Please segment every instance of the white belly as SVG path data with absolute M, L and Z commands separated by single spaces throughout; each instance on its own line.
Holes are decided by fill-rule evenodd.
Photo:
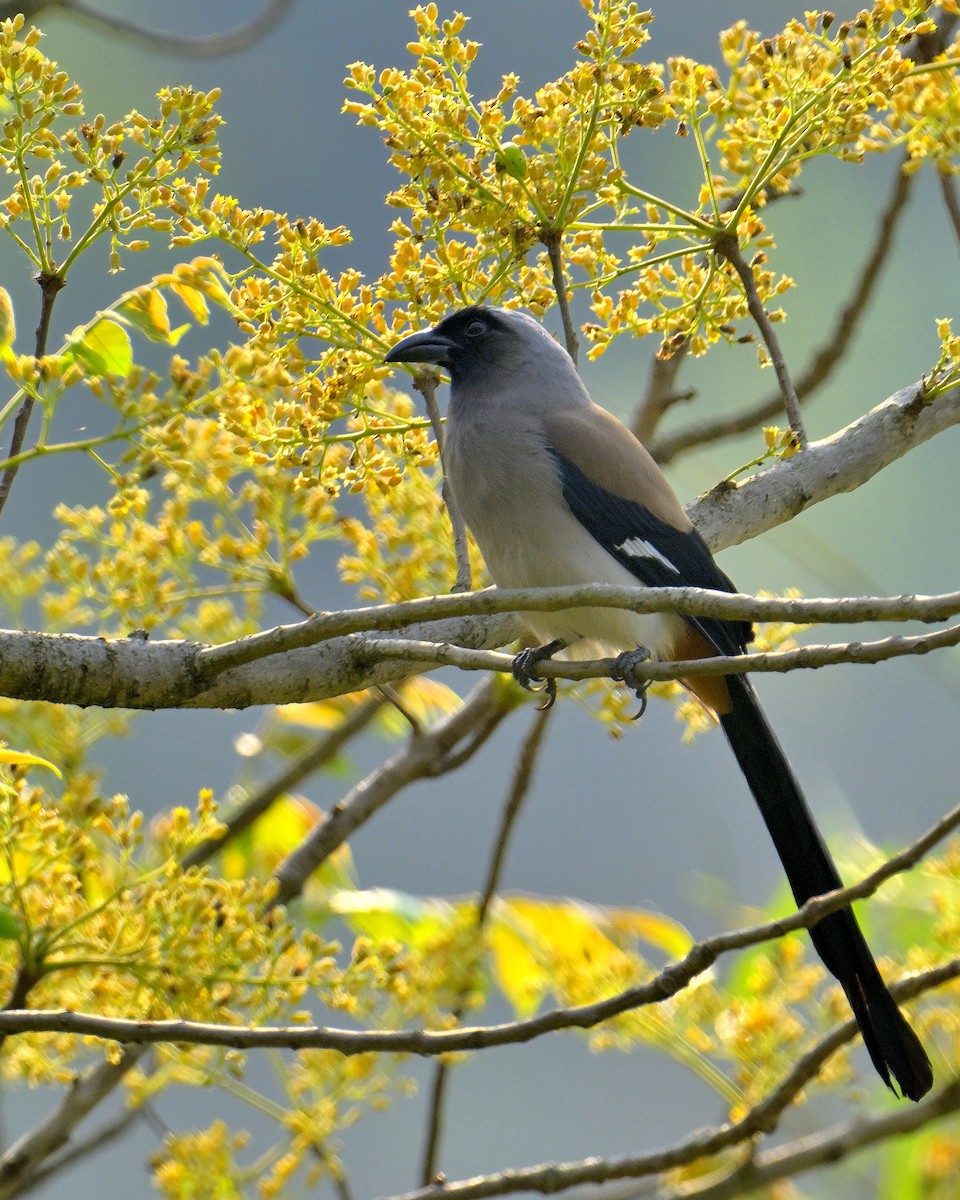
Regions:
M 487 446 L 480 469 L 476 457 L 466 449 L 472 439 L 461 436 L 448 441 L 448 473 L 464 517 L 475 538 L 497 586 L 511 588 L 601 583 L 635 587 L 639 581 L 601 546 L 574 517 L 564 501 L 552 460 L 530 440 L 533 451 L 525 460 L 517 455 L 516 445 Z M 579 608 L 548 612 L 532 612 L 519 614 L 541 644 L 560 638 L 570 646 L 562 657 L 582 659 L 611 656 L 644 645 L 655 657 L 668 658 L 682 619 L 668 614 L 636 614 L 613 608 Z

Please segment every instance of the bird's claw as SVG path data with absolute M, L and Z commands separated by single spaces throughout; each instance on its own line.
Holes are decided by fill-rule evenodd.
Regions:
M 524 648 L 513 657 L 511 671 L 516 682 L 527 691 L 534 693 L 544 692 L 545 702 L 538 706 L 541 711 L 551 708 L 555 702 L 557 693 L 557 684 L 554 678 L 545 678 L 536 674 L 536 669 L 540 662 L 548 660 L 564 647 L 564 642 L 558 639 L 542 646 Z
M 611 675 L 614 681 L 623 683 L 633 691 L 640 704 L 640 709 L 629 718 L 637 722 L 644 714 L 647 707 L 647 692 L 650 683 L 650 679 L 638 678 L 636 672 L 638 667 L 651 660 L 651 653 L 646 647 L 640 646 L 633 650 L 621 653 L 616 659 Z

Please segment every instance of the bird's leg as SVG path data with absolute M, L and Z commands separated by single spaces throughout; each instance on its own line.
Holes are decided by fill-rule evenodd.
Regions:
M 546 644 L 536 647 L 527 647 L 518 652 L 512 660 L 511 669 L 514 678 L 525 690 L 545 693 L 545 702 L 539 706 L 542 710 L 549 709 L 555 702 L 557 691 L 556 679 L 544 678 L 535 673 L 538 664 L 551 658 L 567 644 L 561 639 L 556 639 Z
M 651 661 L 652 654 L 645 646 L 639 646 L 633 650 L 620 653 L 615 661 L 611 676 L 614 681 L 623 683 L 634 692 L 640 703 L 639 711 L 630 718 L 637 721 L 644 715 L 647 705 L 647 691 L 651 680 L 637 677 L 636 671 L 642 664 Z

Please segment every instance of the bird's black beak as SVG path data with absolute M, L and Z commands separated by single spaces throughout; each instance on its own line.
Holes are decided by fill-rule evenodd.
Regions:
M 449 366 L 450 355 L 454 347 L 454 341 L 438 333 L 434 328 L 426 331 L 410 335 L 402 340 L 387 353 L 384 363 L 429 363 L 441 366 Z

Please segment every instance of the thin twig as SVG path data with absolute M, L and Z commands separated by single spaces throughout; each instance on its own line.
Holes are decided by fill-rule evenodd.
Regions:
M 948 174 L 945 170 L 938 170 L 938 178 L 945 207 L 951 222 L 958 244 L 960 244 L 960 196 L 957 189 L 956 176 Z
M 871 896 L 890 878 L 914 867 L 930 850 L 960 825 L 960 809 L 958 805 L 904 850 L 892 856 L 857 883 L 810 899 L 790 915 L 756 925 L 714 935 L 694 945 L 681 959 L 668 964 L 643 983 L 593 1003 L 550 1010 L 533 1017 L 496 1025 L 443 1030 L 355 1030 L 304 1025 L 258 1028 L 188 1021 L 179 1019 L 157 1021 L 116 1018 L 65 1010 L 0 1011 L 0 1033 L 57 1032 L 143 1045 L 160 1042 L 211 1045 L 236 1048 L 331 1049 L 348 1056 L 366 1053 L 407 1053 L 426 1057 L 526 1043 L 547 1034 L 570 1029 L 590 1029 L 621 1014 L 668 1000 L 730 952 L 749 948 L 815 925 L 831 913 Z M 960 978 L 960 958 L 888 986 L 897 1000 L 910 998 L 929 988 Z
M 698 1186 L 688 1184 L 659 1193 L 663 1200 L 729 1200 L 758 1193 L 779 1181 L 818 1167 L 832 1166 L 856 1152 L 894 1137 L 916 1131 L 945 1116 L 960 1111 L 960 1081 L 953 1081 L 919 1103 L 865 1119 L 861 1118 L 798 1139 L 761 1154 L 753 1155 L 723 1179 Z
M 41 312 L 35 335 L 35 357 L 37 361 L 45 354 L 56 295 L 66 285 L 64 277 L 54 272 L 42 272 L 37 279 L 41 292 Z M 15 459 L 21 452 L 26 436 L 35 402 L 34 396 L 26 394 L 16 415 L 7 459 Z M 2 512 L 19 469 L 19 462 L 9 462 L 0 476 L 0 512 Z
M 573 1163 L 537 1165 L 461 1181 L 439 1182 L 392 1200 L 471 1200 L 523 1191 L 552 1193 L 579 1185 L 622 1179 L 647 1177 L 703 1159 L 776 1128 L 780 1114 L 832 1054 L 855 1037 L 858 1028 L 852 1018 L 833 1029 L 795 1064 L 787 1077 L 740 1120 L 697 1133 L 684 1142 L 663 1150 L 616 1160 L 593 1158 Z M 82 1015 L 73 1012 L 50 1013 L 31 1011 L 16 1016 L 32 1020 L 28 1028 L 114 1038 L 136 1023 Z M 244 1030 L 226 1026 L 197 1026 L 182 1022 L 139 1023 L 152 1041 L 203 1041 L 191 1035 L 205 1029 L 233 1037 L 217 1043 L 245 1047 L 262 1043 L 244 1039 Z M 889 990 L 899 1004 L 960 979 L 960 957 L 939 966 L 890 985 Z M 5 1165 L 14 1148 L 0 1159 L 0 1200 L 17 1195 L 16 1187 L 3 1186 L 14 1176 L 15 1164 Z M 288 1042 L 271 1039 L 271 1044 L 304 1048 L 308 1029 L 291 1029 L 286 1031 L 262 1030 L 267 1034 L 287 1033 Z M 364 1051 L 326 1042 L 318 1043 L 345 1053 L 400 1049 L 395 1035 L 379 1033 L 379 1039 L 393 1036 L 393 1045 L 368 1045 Z M 141 1054 L 145 1047 L 131 1046 L 123 1055 Z M 435 1034 L 419 1036 L 450 1039 L 456 1034 Z M 458 1048 L 480 1048 L 447 1045 L 442 1052 Z M 917 1112 L 919 1105 L 896 1112 Z M 346 1036 L 348 1031 L 325 1031 Z M 12 1013 L 0 1020 L 12 1021 Z
M 742 282 L 749 311 L 759 329 L 770 356 L 780 387 L 784 407 L 791 427 L 801 449 L 805 448 L 808 441 L 795 389 L 778 339 L 760 298 L 752 266 L 743 258 L 738 240 L 733 233 L 715 242 L 715 252 L 731 264 Z
M 911 193 L 915 175 L 904 173 L 902 159 L 898 164 L 889 198 L 878 218 L 876 232 L 870 251 L 857 277 L 849 297 L 831 327 L 833 331 L 828 341 L 815 350 L 809 363 L 797 376 L 795 386 L 798 401 L 803 402 L 825 383 L 844 356 L 865 315 L 894 242 L 894 236 Z M 762 422 L 773 418 L 783 411 L 783 398 L 780 391 L 727 416 L 693 424 L 649 443 L 649 449 L 658 462 L 665 465 L 683 451 L 757 428 Z
M 138 1107 L 125 1109 L 117 1117 L 103 1125 L 80 1142 L 67 1148 L 63 1153 L 49 1159 L 18 1186 L 16 1193 L 18 1198 L 26 1195 L 42 1184 L 72 1165 L 118 1140 L 136 1123 L 144 1118 L 143 1110 Z
M 418 372 L 414 379 L 414 387 L 423 397 L 435 436 L 443 468 L 442 497 L 447 509 L 452 528 L 457 568 L 455 581 L 452 589 L 455 593 L 471 590 L 472 580 L 466 526 L 454 493 L 445 467 L 443 422 L 436 396 L 437 377 L 431 372 Z
M 197 668 L 208 682 L 226 670 L 270 656 L 319 644 L 334 637 L 399 629 L 447 617 L 533 611 L 549 612 L 582 606 L 621 608 L 638 613 L 671 611 L 726 620 L 817 622 L 834 623 L 895 620 L 917 620 L 931 623 L 946 620 L 960 612 L 960 591 L 931 597 L 857 597 L 830 599 L 766 598 L 688 587 L 623 587 L 598 583 L 550 588 L 490 589 L 457 595 L 426 597 L 383 605 L 320 614 L 295 625 L 274 627 L 232 642 L 197 650 Z
M 593 1157 L 574 1162 L 540 1164 L 462 1180 L 441 1182 L 415 1191 L 393 1196 L 389 1200 L 477 1200 L 523 1192 L 550 1194 L 576 1187 L 654 1176 L 695 1162 L 748 1141 L 739 1122 L 696 1135 L 687 1142 L 654 1153 L 611 1159 Z M 844 1127 L 849 1142 L 853 1130 L 868 1131 L 860 1144 L 865 1145 L 898 1132 L 919 1128 L 936 1117 L 960 1107 L 960 1082 L 955 1081 L 921 1103 Z M 699 1200 L 725 1200 L 729 1197 L 752 1194 L 761 1184 L 782 1177 L 773 1172 L 754 1182 L 752 1173 L 746 1170 L 740 1186 L 736 1191 L 692 1190 L 697 1184 L 691 1183 L 681 1190 L 655 1193 L 662 1200 L 695 1197 Z M 783 1150 L 801 1154 L 809 1143 L 804 1139 L 770 1152 L 757 1160 L 770 1165 Z M 820 1163 L 831 1162 L 830 1151 L 839 1157 L 836 1131 L 829 1131 L 830 1138 L 819 1159 Z M 793 1160 L 793 1173 L 818 1163 L 798 1158 Z M 721 1186 L 712 1182 L 705 1187 Z
M 141 44 L 150 49 L 172 54 L 209 57 L 235 53 L 252 45 L 273 28 L 292 7 L 293 0 L 268 0 L 263 10 L 248 21 L 224 32 L 192 37 L 153 30 L 117 15 L 101 13 L 78 0 L 52 0 L 51 4 L 91 22 L 99 29 L 111 35 L 118 35 L 132 42 Z
M 547 251 L 551 266 L 552 280 L 559 307 L 564 333 L 565 346 L 575 366 L 577 366 L 579 341 L 570 309 L 568 293 L 565 282 L 561 247 L 562 233 L 550 230 L 543 233 L 541 240 Z
M 684 338 L 668 356 L 656 355 L 651 366 L 647 388 L 631 419 L 630 427 L 635 436 L 645 445 L 653 443 L 654 434 L 665 413 L 676 404 L 694 399 L 695 389 L 677 390 L 676 383 L 680 369 L 686 358 L 690 340 Z
M 32 1130 L 22 1136 L 0 1156 L 0 1200 L 10 1200 L 19 1194 L 23 1182 L 31 1180 L 35 1172 L 57 1151 L 67 1144 L 74 1129 L 98 1104 L 120 1084 L 125 1076 L 150 1049 L 147 1045 L 132 1044 L 126 1047 L 116 1061 L 105 1061 L 74 1082 L 65 1092 L 59 1104 Z
M 899 635 L 877 641 L 804 646 L 791 650 L 762 652 L 673 661 L 649 661 L 639 664 L 635 672 L 637 679 L 663 681 L 696 677 L 747 673 L 752 671 L 782 673 L 799 669 L 814 669 L 843 664 L 870 665 L 907 655 L 921 655 L 960 644 L 959 624 L 931 634 L 910 637 Z M 369 651 L 380 659 L 411 660 L 421 667 L 425 662 L 435 666 L 455 666 L 463 670 L 491 670 L 509 673 L 514 657 L 496 651 L 474 650 L 449 645 L 403 639 L 380 638 L 367 641 Z M 565 662 L 550 658 L 537 666 L 538 675 L 546 679 L 581 680 L 599 678 L 616 679 L 617 659 Z
M 476 927 L 478 934 L 482 931 L 492 900 L 498 888 L 508 843 L 524 800 L 528 792 L 550 714 L 554 710 L 547 708 L 539 708 L 522 746 L 501 818 L 493 851 L 476 913 Z M 447 1062 L 441 1058 L 436 1064 L 427 1110 L 429 1114 L 426 1143 L 420 1176 L 423 1187 L 427 1185 L 436 1177 L 439 1147 L 442 1134 L 449 1070 Z M 453 1009 L 452 1015 L 457 1024 L 462 1019 L 465 1009 L 462 999 Z
M 507 705 L 492 680 L 483 680 L 457 710 L 423 733 L 413 735 L 404 748 L 355 785 L 348 794 L 287 858 L 278 866 L 275 876 L 278 887 L 271 905 L 286 904 L 300 894 L 307 879 L 353 832 L 369 819 L 401 789 L 417 779 L 436 777 L 460 765 L 462 759 L 454 752 L 466 737 L 473 753 L 507 713 Z M 478 727 L 485 736 L 477 736 Z
M 352 738 L 364 730 L 384 706 L 385 701 L 378 695 L 353 708 L 337 727 L 321 738 L 290 763 L 285 770 L 245 799 L 240 807 L 223 825 L 222 831 L 198 845 L 183 857 L 181 865 L 184 870 L 206 863 L 224 848 L 228 842 L 246 830 L 282 796 L 288 793 L 306 778 L 329 763 Z

